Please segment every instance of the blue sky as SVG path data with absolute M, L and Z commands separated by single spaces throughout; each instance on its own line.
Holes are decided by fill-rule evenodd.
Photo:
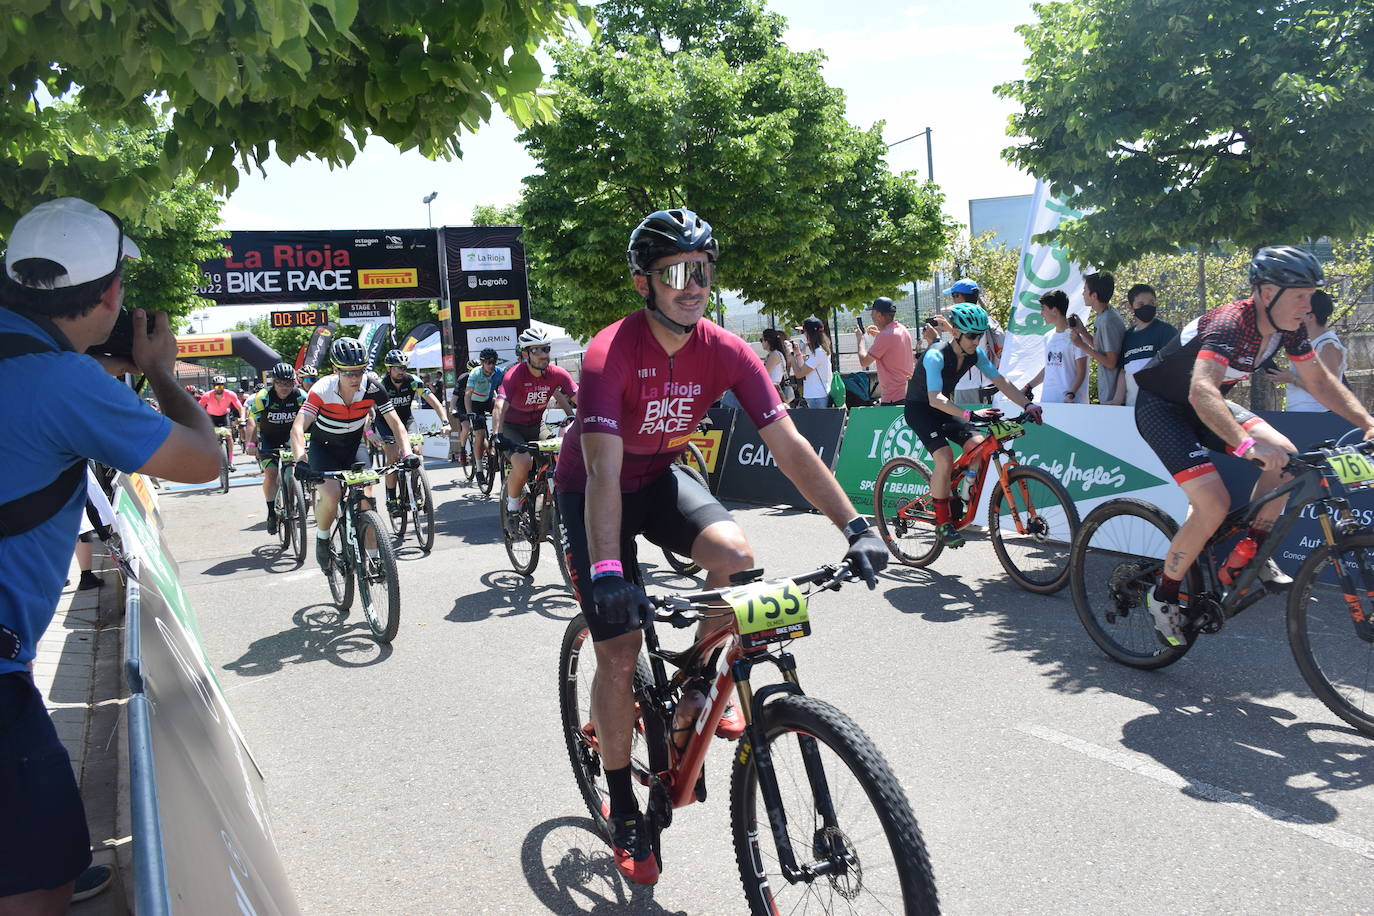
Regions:
M 1007 145 L 1006 126 L 1014 105 L 993 95 L 993 86 L 1022 75 L 1025 46 L 1013 28 L 1034 18 L 1025 0 L 973 0 L 963 3 L 908 3 L 879 0 L 846 5 L 829 0 L 777 0 L 770 8 L 788 18 L 787 44 L 800 50 L 819 49 L 827 53 L 826 80 L 846 92 L 849 121 L 863 128 L 884 119 L 884 137 L 891 143 L 932 127 L 935 177 L 946 193 L 946 212 L 966 224 L 969 198 L 1029 194 L 1034 181 L 1005 163 L 999 153 Z M 425 194 L 439 192 L 433 204 L 434 224 L 466 225 L 476 204 L 509 204 L 519 197 L 522 179 L 536 168 L 516 138 L 516 127 L 499 113 L 478 134 L 462 136 L 463 160 L 431 162 L 414 153 L 402 154 L 375 137 L 347 169 L 331 170 L 323 163 L 300 161 L 288 167 L 275 160 L 266 165 L 266 177 L 248 173 L 221 212 L 227 229 L 286 229 L 405 228 L 426 226 Z M 927 171 L 924 137 L 894 147 L 887 158 L 893 170 Z M 238 308 L 221 308 L 206 324 L 207 331 L 242 320 Z M 854 10 L 849 20 L 836 11 Z

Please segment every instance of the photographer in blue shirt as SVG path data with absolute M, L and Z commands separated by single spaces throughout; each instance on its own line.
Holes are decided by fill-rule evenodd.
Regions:
M 172 375 L 177 346 L 163 312 L 150 324 L 144 312 L 123 312 L 123 264 L 141 253 L 116 217 L 80 199 L 63 198 L 42 203 L 21 217 L 10 234 L 0 279 L 0 390 L 6 391 L 6 434 L 0 442 L 0 608 L 0 807 L 7 823 L 0 833 L 0 911 L 11 913 L 64 912 L 76 878 L 91 862 L 85 815 L 69 760 L 29 672 L 37 643 L 51 621 L 60 597 L 85 503 L 87 458 L 127 472 L 137 471 L 181 482 L 212 480 L 219 473 L 219 449 L 208 418 Z M 163 412 L 159 414 L 110 374 L 137 371 L 147 376 Z M 105 348 L 99 361 L 86 353 L 89 348 Z

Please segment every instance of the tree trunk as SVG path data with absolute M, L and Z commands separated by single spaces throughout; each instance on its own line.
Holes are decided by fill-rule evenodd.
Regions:
M 1207 243 L 1200 243 L 1198 253 L 1198 284 L 1199 316 L 1205 313 L 1208 307 L 1206 288 L 1206 278 L 1205 263 Z

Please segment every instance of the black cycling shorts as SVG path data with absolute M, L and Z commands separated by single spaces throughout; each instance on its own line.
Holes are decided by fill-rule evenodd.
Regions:
M 319 473 L 323 472 L 349 470 L 358 462 L 366 463 L 367 457 L 365 453 L 360 456 L 361 438 L 350 443 L 327 440 L 317 436 L 313 436 L 308 446 L 308 464 L 312 471 Z
M 696 539 L 707 527 L 721 521 L 733 521 L 733 517 L 706 488 L 676 464 L 641 490 L 622 494 L 622 511 L 620 557 L 627 566 L 635 560 L 635 536 L 641 535 L 655 545 L 683 556 L 689 556 Z M 631 631 L 624 623 L 613 624 L 602 620 L 592 599 L 590 568 L 584 513 L 585 493 L 558 491 L 557 498 L 566 539 L 563 549 L 566 555 L 574 592 L 585 616 L 594 641 L 604 641 Z M 631 578 L 632 572 L 627 567 L 626 578 Z
M 518 445 L 524 445 L 544 439 L 548 437 L 542 423 L 538 423 L 527 425 L 504 423 L 502 432 L 505 437 Z
M 1138 431 L 1176 481 L 1180 483 L 1216 470 L 1208 450 L 1232 454 L 1230 447 L 1206 425 L 1190 405 L 1173 403 L 1141 387 L 1135 406 L 1135 420 Z M 1266 421 L 1232 401 L 1225 401 L 1232 415 L 1246 431 Z
M 260 469 L 265 470 L 270 467 L 276 467 L 279 463 L 280 450 L 289 446 L 289 437 L 279 441 L 266 439 L 259 441 L 258 446 L 258 462 Z
M 395 436 L 391 427 L 382 415 L 378 415 L 373 422 L 374 431 L 386 445 L 395 444 Z M 413 420 L 411 415 L 403 413 L 398 409 L 396 413 L 403 427 L 409 431 Z
M 929 405 L 918 401 L 910 400 L 905 402 L 904 416 L 907 423 L 917 435 L 920 441 L 931 454 L 949 445 L 951 441 L 962 447 L 976 432 L 967 421 L 952 416 Z
M 219 415 L 209 415 L 213 427 L 220 428 L 226 428 L 230 426 L 230 414 L 226 412 L 225 414 Z

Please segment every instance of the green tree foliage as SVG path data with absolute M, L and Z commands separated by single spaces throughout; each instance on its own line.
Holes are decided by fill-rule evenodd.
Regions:
M 1010 134 L 1023 139 L 1005 152 L 1010 161 L 1060 188 L 1078 188 L 1070 203 L 1091 213 L 1055 232 L 1081 264 L 1119 265 L 1142 253 L 1172 251 L 1175 245 L 1230 241 L 1244 248 L 1324 236 L 1354 237 L 1374 227 L 1374 183 L 1368 181 L 1374 138 L 1374 0 L 1257 3 L 1241 0 L 1071 0 L 1035 4 L 1040 21 L 1020 28 L 1029 50 L 1025 78 L 997 88 L 1024 108 L 1011 118 Z
M 624 253 L 630 231 L 640 218 L 656 209 L 689 206 L 713 224 L 722 245 L 720 286 L 736 290 L 786 321 L 895 291 L 900 282 L 926 274 L 945 242 L 937 188 L 886 170 L 880 125 L 862 132 L 845 121 L 843 94 L 823 82 L 820 54 L 792 52 L 781 40 L 785 22 L 756 0 L 644 0 L 609 0 L 597 7 L 601 38 L 590 45 L 568 42 L 553 50 L 557 73 L 551 84 L 560 120 L 531 126 L 521 135 L 542 171 L 528 178 L 520 212 L 534 279 L 573 334 L 586 336 L 639 305 L 626 274 Z
M 1019 249 L 994 241 L 994 233 L 988 232 L 972 239 L 962 226 L 952 233 L 948 246 L 939 263 L 939 270 L 947 282 L 966 277 L 972 279 L 979 284 L 981 305 L 1005 328 L 1008 324 L 1020 254 Z
M 472 215 L 472 226 L 508 226 L 519 225 L 519 204 L 497 205 L 479 204 L 474 207 Z
M 573 0 L 421 2 L 338 0 L 86 0 L 73 2 L 7 4 L 0 36 L 0 66 L 7 75 L 0 90 L 0 231 L 37 200 L 68 194 L 83 197 L 118 212 L 136 210 L 186 172 L 226 193 L 238 184 L 237 163 L 260 166 L 273 153 L 287 164 L 310 153 L 333 165 L 347 165 L 370 134 L 433 158 L 461 155 L 457 135 L 488 120 L 494 102 L 522 126 L 551 114 L 549 99 L 536 93 L 543 72 L 532 51 L 576 20 L 591 24 L 590 12 Z M 97 135 L 103 126 L 155 127 L 162 112 L 173 118 L 157 162 L 122 170 L 99 156 Z M 57 117 L 46 100 L 72 96 L 81 117 Z

